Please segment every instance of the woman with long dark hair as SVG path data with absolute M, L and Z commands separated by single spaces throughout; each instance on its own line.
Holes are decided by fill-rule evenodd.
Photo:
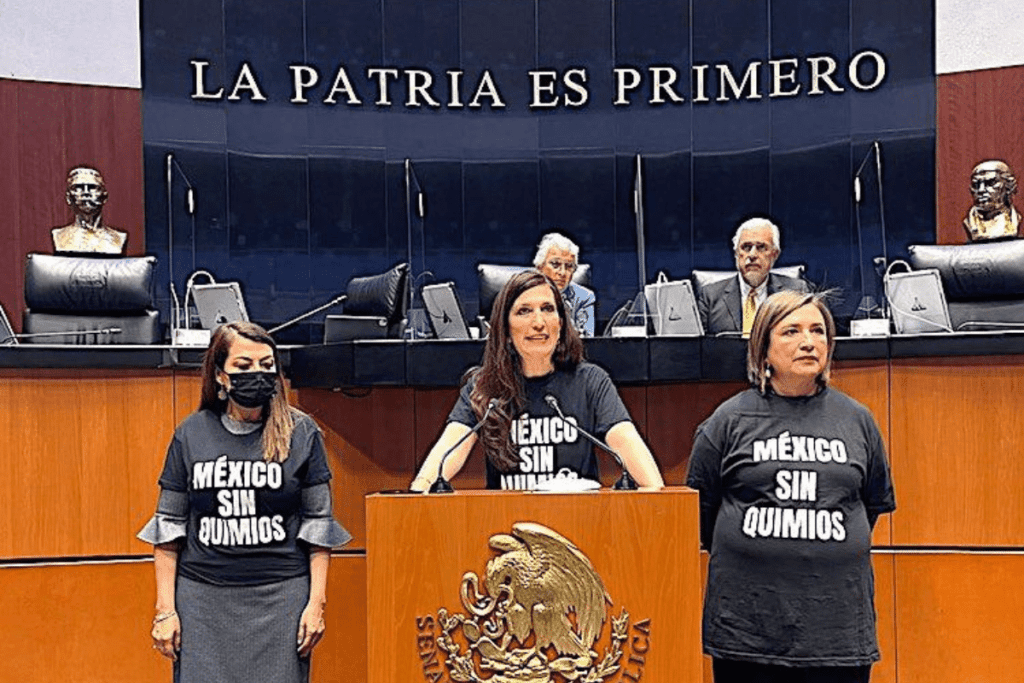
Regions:
M 895 498 L 881 434 L 869 410 L 829 385 L 836 327 L 822 295 L 785 291 L 771 295 L 756 313 L 748 346 L 747 367 L 751 388 L 723 402 L 695 433 L 686 484 L 699 491 L 701 542 L 710 554 L 703 618 L 703 649 L 712 657 L 715 683 L 868 683 L 872 663 L 880 658 L 876 635 L 870 535 L 879 515 L 895 510 Z
M 425 491 L 435 479 L 443 454 L 468 433 L 494 402 L 492 411 L 479 433 L 487 459 L 487 486 L 496 489 L 531 489 L 550 479 L 598 479 L 597 461 L 591 446 L 579 433 L 578 426 L 602 438 L 623 457 L 624 464 L 640 486 L 659 487 L 664 485 L 658 467 L 632 422 L 606 371 L 585 361 L 579 334 L 570 322 L 564 300 L 552 282 L 538 271 L 528 270 L 513 276 L 495 299 L 482 365 L 470 373 L 442 434 L 429 453 L 410 488 Z M 475 435 L 465 440 L 444 462 L 444 476 L 449 479 L 461 469 L 477 439 Z M 554 398 L 565 417 L 564 421 L 550 404 L 548 396 Z
M 261 327 L 244 321 L 221 325 L 213 335 L 203 363 L 200 407 L 176 428 L 159 481 L 161 489 L 157 511 L 138 537 L 153 544 L 156 579 L 156 610 L 151 633 L 154 648 L 174 662 L 174 683 L 241 683 L 256 680 L 305 683 L 309 676 L 309 654 L 325 633 L 324 610 L 330 548 L 347 543 L 351 536 L 332 517 L 327 459 L 322 435 L 313 419 L 288 404 L 276 343 Z

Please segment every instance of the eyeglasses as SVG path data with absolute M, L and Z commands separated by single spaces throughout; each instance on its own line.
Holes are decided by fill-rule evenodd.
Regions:
M 555 271 L 564 271 L 571 274 L 576 271 L 578 265 L 574 262 L 565 262 L 556 260 L 547 261 L 545 265 Z
M 773 246 L 770 244 L 762 242 L 745 242 L 738 245 L 737 252 L 743 254 L 748 254 L 754 251 L 760 254 L 766 254 L 773 250 Z

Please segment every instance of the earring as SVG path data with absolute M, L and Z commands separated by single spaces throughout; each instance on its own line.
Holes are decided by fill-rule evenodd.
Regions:
M 765 370 L 765 376 L 766 378 L 770 378 L 772 374 L 772 369 L 770 365 L 766 365 Z
M 217 394 L 218 399 L 222 401 L 226 401 L 228 397 L 227 393 L 223 385 L 219 385 L 219 388 Z

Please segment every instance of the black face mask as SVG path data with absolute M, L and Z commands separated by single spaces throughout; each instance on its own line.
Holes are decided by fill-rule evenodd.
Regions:
M 265 405 L 277 394 L 277 376 L 276 372 L 251 371 L 248 372 L 227 373 L 230 380 L 231 387 L 228 391 L 229 396 L 239 405 L 246 408 L 257 408 Z

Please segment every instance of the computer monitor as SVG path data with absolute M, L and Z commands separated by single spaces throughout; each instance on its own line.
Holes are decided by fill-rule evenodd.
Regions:
M 0 305 L 0 346 L 9 345 L 17 345 L 19 342 L 17 337 L 14 332 L 4 309 L 2 305 Z
M 237 282 L 198 284 L 192 286 L 192 296 L 202 328 L 212 330 L 224 323 L 249 320 L 240 286 Z
M 653 323 L 654 333 L 658 335 L 701 336 L 703 331 L 692 286 L 689 280 L 662 282 L 645 285 L 645 292 L 649 314 Z
M 453 282 L 423 286 L 422 296 L 435 336 L 439 339 L 469 339 L 470 335 Z
M 915 334 L 953 331 L 941 280 L 937 268 L 901 273 L 887 273 L 885 277 L 885 289 L 895 329 L 898 334 Z

